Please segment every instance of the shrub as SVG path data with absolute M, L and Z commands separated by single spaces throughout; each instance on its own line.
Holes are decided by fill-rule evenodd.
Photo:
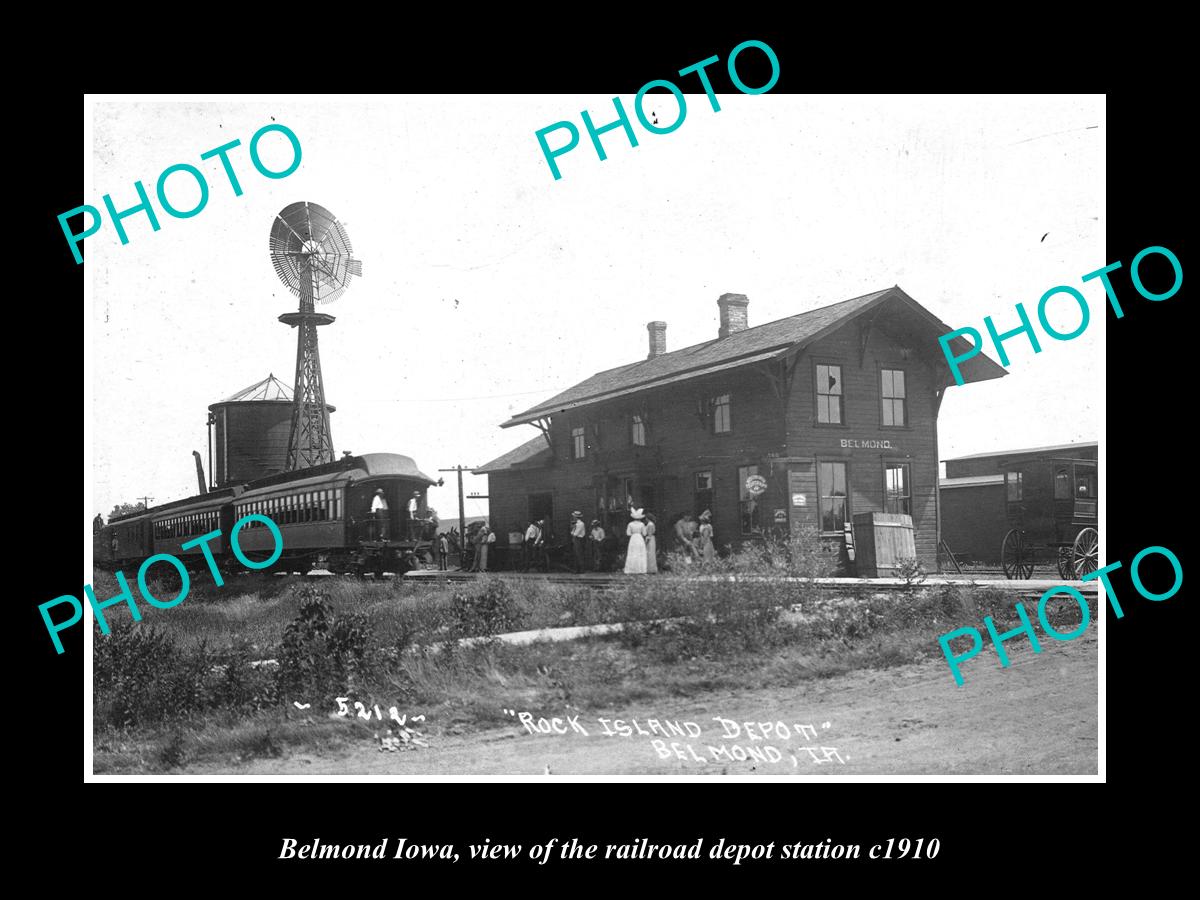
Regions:
M 517 630 L 527 617 L 509 582 L 495 578 L 484 578 L 464 590 L 456 591 L 451 602 L 450 614 L 452 632 L 455 637 L 487 637 Z
M 836 572 L 841 563 L 836 542 L 825 541 L 814 527 L 801 527 L 784 537 L 766 536 L 762 540 L 745 543 L 739 551 L 732 551 L 710 560 L 692 557 L 681 551 L 672 551 L 666 554 L 666 568 L 675 575 L 739 574 L 802 577 L 807 578 L 826 577 Z
M 795 639 L 794 625 L 780 621 L 785 604 L 780 599 L 792 600 L 793 593 L 786 584 L 735 584 L 698 580 L 665 580 L 636 592 L 628 591 L 619 609 L 627 624 L 618 638 L 625 647 L 650 652 L 659 662 L 670 663 L 680 660 L 703 657 L 727 657 L 746 652 L 755 653 L 779 647 Z
M 278 689 L 283 698 L 304 698 L 304 702 L 327 702 L 343 691 L 350 689 L 353 681 L 365 668 L 370 629 L 366 618 L 361 612 L 332 616 L 326 595 L 316 587 L 307 586 L 300 591 L 301 603 L 299 615 L 285 628 L 280 657 L 277 680 Z
M 99 721 L 120 727 L 188 716 L 208 705 L 207 679 L 212 666 L 213 655 L 203 641 L 183 654 L 169 636 L 153 626 L 118 621 L 107 636 L 100 633 L 97 625 L 94 646 L 93 681 Z
M 896 571 L 897 577 L 902 578 L 909 588 L 926 580 L 927 574 L 921 561 L 914 557 L 905 557 L 897 560 Z
M 252 644 L 243 638 L 235 638 L 232 646 L 218 655 L 217 673 L 210 700 L 212 706 L 237 711 L 253 711 L 275 705 L 280 700 L 276 676 L 274 672 L 262 666 L 252 666 Z

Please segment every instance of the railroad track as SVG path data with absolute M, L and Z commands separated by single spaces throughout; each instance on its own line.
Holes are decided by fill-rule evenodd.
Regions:
M 706 581 L 747 583 L 789 581 L 801 585 L 813 584 L 821 591 L 849 593 L 881 592 L 902 594 L 922 587 L 933 588 L 948 585 L 984 587 L 1008 592 L 1016 599 L 1039 599 L 1046 590 L 1067 584 L 1090 598 L 1097 596 L 1097 582 L 1067 582 L 1057 579 L 1035 579 L 1020 581 L 1001 579 L 973 579 L 966 577 L 932 576 L 920 585 L 909 586 L 901 579 L 821 578 L 815 580 L 751 575 L 712 575 L 698 577 Z M 586 573 L 581 575 L 570 573 L 517 573 L 499 572 L 490 574 L 513 580 L 577 586 L 584 585 L 601 590 L 622 589 L 638 577 L 621 574 Z M 480 574 L 459 571 L 414 570 L 400 577 L 407 583 L 433 585 L 467 583 L 478 579 Z

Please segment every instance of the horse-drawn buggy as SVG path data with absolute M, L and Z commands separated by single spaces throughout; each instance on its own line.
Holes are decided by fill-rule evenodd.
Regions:
M 1002 541 L 1001 560 L 1006 578 L 1031 578 L 1037 565 L 1055 564 L 1059 577 L 1076 580 L 1098 568 L 1098 501 L 1097 462 L 1093 459 L 1049 458 L 1025 461 L 1005 468 L 1005 504 L 1009 529 Z

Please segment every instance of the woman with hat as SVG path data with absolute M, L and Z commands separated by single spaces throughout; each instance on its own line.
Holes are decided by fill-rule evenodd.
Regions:
M 713 529 L 711 523 L 711 513 L 708 509 L 699 516 L 700 523 L 698 543 L 699 556 L 705 562 L 711 562 L 715 560 L 715 546 L 713 540 Z
M 647 562 L 646 543 L 644 537 L 645 527 L 643 523 L 644 514 L 642 509 L 631 509 L 631 520 L 628 525 L 626 531 L 629 540 L 626 552 L 626 560 L 624 570 L 625 574 L 647 574 Z

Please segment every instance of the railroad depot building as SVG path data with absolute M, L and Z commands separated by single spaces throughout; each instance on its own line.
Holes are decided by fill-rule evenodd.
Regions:
M 854 514 L 869 511 L 911 514 L 917 553 L 928 568 L 935 565 L 939 538 L 937 416 L 944 391 L 954 383 L 937 339 L 952 330 L 897 286 L 750 328 L 746 295 L 724 293 L 718 300 L 721 327 L 713 340 L 668 353 L 665 322 L 650 322 L 648 358 L 596 374 L 501 424 L 503 428 L 534 425 L 539 435 L 474 471 L 489 476 L 490 524 L 500 540 L 544 516 L 551 543 L 565 542 L 573 509 L 623 536 L 630 503 L 656 515 L 661 545 L 669 549 L 675 543 L 668 526 L 681 515 L 710 510 L 717 548 L 808 525 L 839 539 Z M 1002 377 L 1007 371 L 981 353 L 963 364 L 966 383 Z M 970 344 L 956 337 L 952 352 L 962 354 Z
M 1053 464 L 1056 496 L 1072 495 L 1078 498 L 1095 497 L 1094 470 L 1090 467 L 1081 467 L 1079 473 L 1068 473 L 1068 463 L 1075 460 L 1095 462 L 1098 458 L 1098 442 L 1090 441 L 1034 448 L 1014 449 L 969 455 L 945 460 L 946 476 L 940 479 L 940 496 L 943 538 L 956 558 L 963 562 L 993 564 L 1000 562 L 1003 539 L 1012 526 L 1006 504 L 1023 500 L 1022 494 L 1034 486 L 1025 484 L 1024 470 L 1039 464 Z M 1080 482 L 1067 488 L 1063 480 L 1074 477 Z

